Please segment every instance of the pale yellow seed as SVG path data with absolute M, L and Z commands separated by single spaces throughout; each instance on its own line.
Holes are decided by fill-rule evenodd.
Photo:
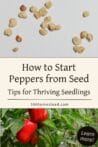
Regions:
M 79 46 L 77 52 L 80 54 L 84 52 L 85 50 L 86 49 L 82 46 Z
M 42 22 L 40 25 L 41 28 L 47 28 L 48 27 L 48 23 L 46 22 Z
M 41 28 L 39 31 L 39 33 L 43 36 L 47 35 L 48 33 L 49 32 L 45 29 Z
M 17 52 L 19 49 L 20 48 L 16 47 L 12 49 L 13 52 Z
M 31 6 L 29 10 L 31 13 L 34 13 L 38 11 L 38 8 L 35 6 Z
M 28 15 L 26 11 L 20 11 L 18 15 L 18 17 L 25 19 L 29 16 Z
M 83 46 L 74 46 L 73 48 L 74 52 L 81 54 L 82 53 L 86 50 L 85 49 Z
M 82 31 L 80 34 L 80 38 L 82 39 L 86 38 L 88 33 L 86 31 Z
M 47 23 L 52 21 L 52 17 L 51 16 L 47 16 L 44 18 L 44 22 L 48 22 Z
M 52 1 L 48 0 L 50 1 L 48 1 L 43 5 L 48 9 L 49 9 L 53 6 Z
M 61 26 L 59 25 L 55 25 L 55 30 L 60 30 L 61 28 Z
M 81 39 L 77 37 L 73 37 L 72 39 L 72 43 L 75 45 L 80 45 L 81 43 Z
M 90 33 L 88 33 L 86 38 L 90 43 L 93 39 L 93 35 Z
M 12 29 L 8 28 L 4 30 L 4 35 L 9 37 L 10 36 L 12 35 Z
M 48 28 L 50 31 L 54 31 L 55 29 L 55 24 L 54 23 L 50 23 L 48 24 Z
M 16 27 L 17 25 L 17 20 L 15 18 L 11 18 L 9 21 L 9 27 Z
M 39 13 L 41 17 L 42 17 L 46 16 L 48 12 L 46 8 L 44 7 L 43 7 L 39 9 Z
M 74 52 L 77 52 L 78 48 L 78 46 L 74 46 L 73 48 Z
M 82 17 L 87 17 L 91 14 L 90 13 L 89 11 L 84 11 L 82 15 L 84 16 Z
M 39 19 L 41 17 L 39 11 L 35 11 L 34 13 L 34 17 L 37 19 Z

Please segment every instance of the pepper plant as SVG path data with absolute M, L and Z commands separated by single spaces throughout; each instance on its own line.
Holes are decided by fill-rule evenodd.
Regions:
M 98 109 L 27 109 L 4 109 L 0 110 L 0 118 L 1 116 L 0 125 L 0 129 L 1 147 L 85 147 L 79 143 L 77 139 L 77 133 L 80 128 L 86 126 L 90 126 L 94 128 L 98 131 Z M 98 140 L 94 146 L 93 144 L 93 147 L 97 147 L 98 145 Z

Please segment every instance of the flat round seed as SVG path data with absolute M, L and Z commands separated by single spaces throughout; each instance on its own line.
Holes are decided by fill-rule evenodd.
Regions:
M 79 46 L 77 52 L 80 54 L 84 52 L 85 50 L 86 49 L 82 46 Z
M 90 43 L 93 39 L 93 35 L 90 33 L 88 33 L 86 38 Z
M 35 11 L 37 12 L 34 12 L 34 16 L 37 20 L 38 19 L 41 17 L 39 11 Z
M 44 18 L 44 22 L 48 22 L 47 23 L 52 21 L 52 17 L 51 16 L 47 16 Z
M 72 43 L 75 45 L 80 45 L 81 43 L 81 39 L 77 37 L 73 37 L 72 39 Z
M 50 23 L 48 24 L 48 28 L 50 31 L 54 31 L 55 29 L 55 24 L 54 23 Z
M 16 47 L 12 49 L 13 52 L 17 52 L 19 49 L 20 48 Z
M 18 15 L 18 17 L 25 19 L 28 17 L 27 12 L 25 11 L 20 11 Z
M 20 8 L 21 11 L 26 11 L 27 9 L 28 8 L 24 5 L 21 5 Z
M 9 27 L 16 27 L 17 25 L 17 20 L 15 18 L 11 18 L 9 21 Z
M 39 9 L 39 13 L 41 17 L 42 17 L 46 16 L 48 12 L 46 8 L 44 7 L 43 7 Z
M 86 38 L 88 33 L 86 31 L 82 31 L 80 34 L 80 38 L 82 39 Z
M 40 27 L 45 29 L 46 28 L 48 27 L 48 23 L 46 22 L 42 22 L 40 25 Z
M 77 52 L 78 48 L 78 46 L 74 46 L 73 48 L 74 52 Z
M 31 6 L 29 9 L 30 12 L 33 13 L 38 11 L 38 8 L 35 6 Z
M 74 46 L 73 48 L 74 52 L 81 54 L 82 53 L 86 50 L 85 49 L 83 46 Z
M 41 28 L 39 31 L 39 33 L 43 36 L 47 35 L 48 33 L 49 32 L 45 29 Z
M 10 36 L 12 35 L 12 29 L 8 28 L 4 30 L 4 35 L 9 37 Z
M 22 42 L 22 37 L 18 35 L 16 37 L 16 41 L 18 42 Z
M 55 30 L 60 30 L 61 28 L 61 26 L 59 25 L 55 25 Z
M 48 1 L 43 5 L 48 9 L 49 9 L 53 6 L 52 1 L 48 0 L 50 1 Z
M 89 11 L 84 11 L 82 15 L 84 16 L 82 17 L 87 17 L 91 14 L 90 13 Z

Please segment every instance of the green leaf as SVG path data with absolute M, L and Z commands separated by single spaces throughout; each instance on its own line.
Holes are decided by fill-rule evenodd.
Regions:
M 87 115 L 86 114 L 86 110 L 84 109 L 79 109 L 79 112 L 81 116 Z
M 47 119 L 49 120 L 47 120 L 44 122 L 43 123 L 48 127 L 55 129 L 56 128 L 55 123 L 51 120 Z
M 61 131 L 57 130 L 57 133 L 55 137 L 56 143 L 57 144 L 59 145 L 63 139 L 63 135 L 64 135 L 63 131 Z
M 46 147 L 46 143 L 45 143 L 44 139 L 40 138 L 39 142 L 38 143 L 38 147 Z
M 67 117 L 69 116 L 62 115 L 62 121 L 64 121 L 66 125 L 70 130 L 74 130 L 73 124 L 72 121 Z
M 8 110 L 9 109 L 2 109 L 2 118 L 3 118 Z
M 76 142 L 70 139 L 67 139 L 67 142 L 70 144 L 76 145 Z
M 3 134 L 5 130 L 1 125 L 0 127 L 0 137 L 4 135 Z
M 17 120 L 19 119 L 15 120 L 14 121 L 14 122 L 11 128 L 12 133 L 15 137 L 16 135 L 16 134 L 23 125 L 23 121 L 21 120 Z

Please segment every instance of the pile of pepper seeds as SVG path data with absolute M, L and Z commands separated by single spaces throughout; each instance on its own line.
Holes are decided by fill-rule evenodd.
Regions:
M 44 36 L 48 35 L 48 32 L 51 32 L 56 31 L 61 29 L 61 25 L 57 24 L 53 22 L 52 16 L 49 16 L 48 14 L 49 10 L 53 7 L 53 2 L 50 0 L 48 0 L 41 8 L 37 8 L 39 7 L 32 5 L 29 9 L 29 11 L 32 15 L 33 13 L 34 18 L 37 20 L 41 18 L 43 18 L 43 21 L 40 23 L 39 32 L 40 35 Z M 82 40 L 85 39 L 89 42 L 91 42 L 93 39 L 93 35 L 90 33 L 86 31 L 82 31 L 79 36 L 80 37 L 76 36 L 75 35 L 72 39 L 72 42 L 74 46 L 73 45 L 73 50 L 75 53 L 79 53 L 80 54 L 84 52 L 85 51 L 85 47 L 82 44 Z M 4 31 L 4 35 L 8 37 L 10 37 L 13 33 L 13 28 L 15 28 L 16 27 L 18 23 L 17 24 L 17 19 L 15 18 L 10 18 L 8 24 L 8 29 L 7 27 Z M 26 5 L 22 4 L 19 9 L 18 18 L 23 19 L 27 19 L 28 17 L 28 9 Z M 21 43 L 23 41 L 23 37 L 21 35 L 17 34 L 15 37 L 16 42 Z M 87 10 L 83 12 L 82 15 L 84 18 L 89 17 L 90 13 Z M 19 49 L 20 48 L 16 47 L 12 49 L 13 52 L 17 52 Z
M 54 23 L 51 16 L 48 16 L 48 12 L 51 7 L 52 9 L 53 4 L 51 0 L 48 0 L 44 5 L 43 7 L 39 8 L 36 7 L 38 6 L 34 6 L 34 5 L 29 8 L 29 12 L 31 12 L 35 18 L 37 20 L 43 17 L 43 22 L 41 22 L 39 30 L 39 34 L 43 36 L 47 35 L 49 30 L 50 31 L 52 31 L 50 32 L 56 31 L 61 29 L 61 25 Z M 8 28 L 7 27 L 4 31 L 4 35 L 8 37 L 12 36 L 13 32 L 13 28 L 15 28 L 16 27 L 18 23 L 17 24 L 17 19 L 15 18 L 11 18 L 9 19 Z M 27 6 L 26 6 L 23 4 L 22 4 L 19 9 L 18 18 L 23 19 L 27 19 L 28 17 L 28 13 L 27 9 L 28 10 Z M 17 34 L 15 37 L 16 42 L 20 43 L 21 42 L 23 41 L 23 37 L 21 35 Z M 13 52 L 17 52 L 19 49 L 20 48 L 16 47 L 12 49 Z
M 80 54 L 84 52 L 85 51 L 85 47 L 82 45 L 80 44 L 82 44 L 82 40 L 85 39 L 89 42 L 91 42 L 93 39 L 93 35 L 90 33 L 86 31 L 82 31 L 80 34 L 80 37 L 75 36 L 72 38 L 72 42 L 74 46 L 73 45 L 73 50 L 75 53 L 79 53 Z M 87 10 L 83 12 L 82 15 L 84 18 L 88 17 L 90 15 L 89 10 L 88 12 Z

